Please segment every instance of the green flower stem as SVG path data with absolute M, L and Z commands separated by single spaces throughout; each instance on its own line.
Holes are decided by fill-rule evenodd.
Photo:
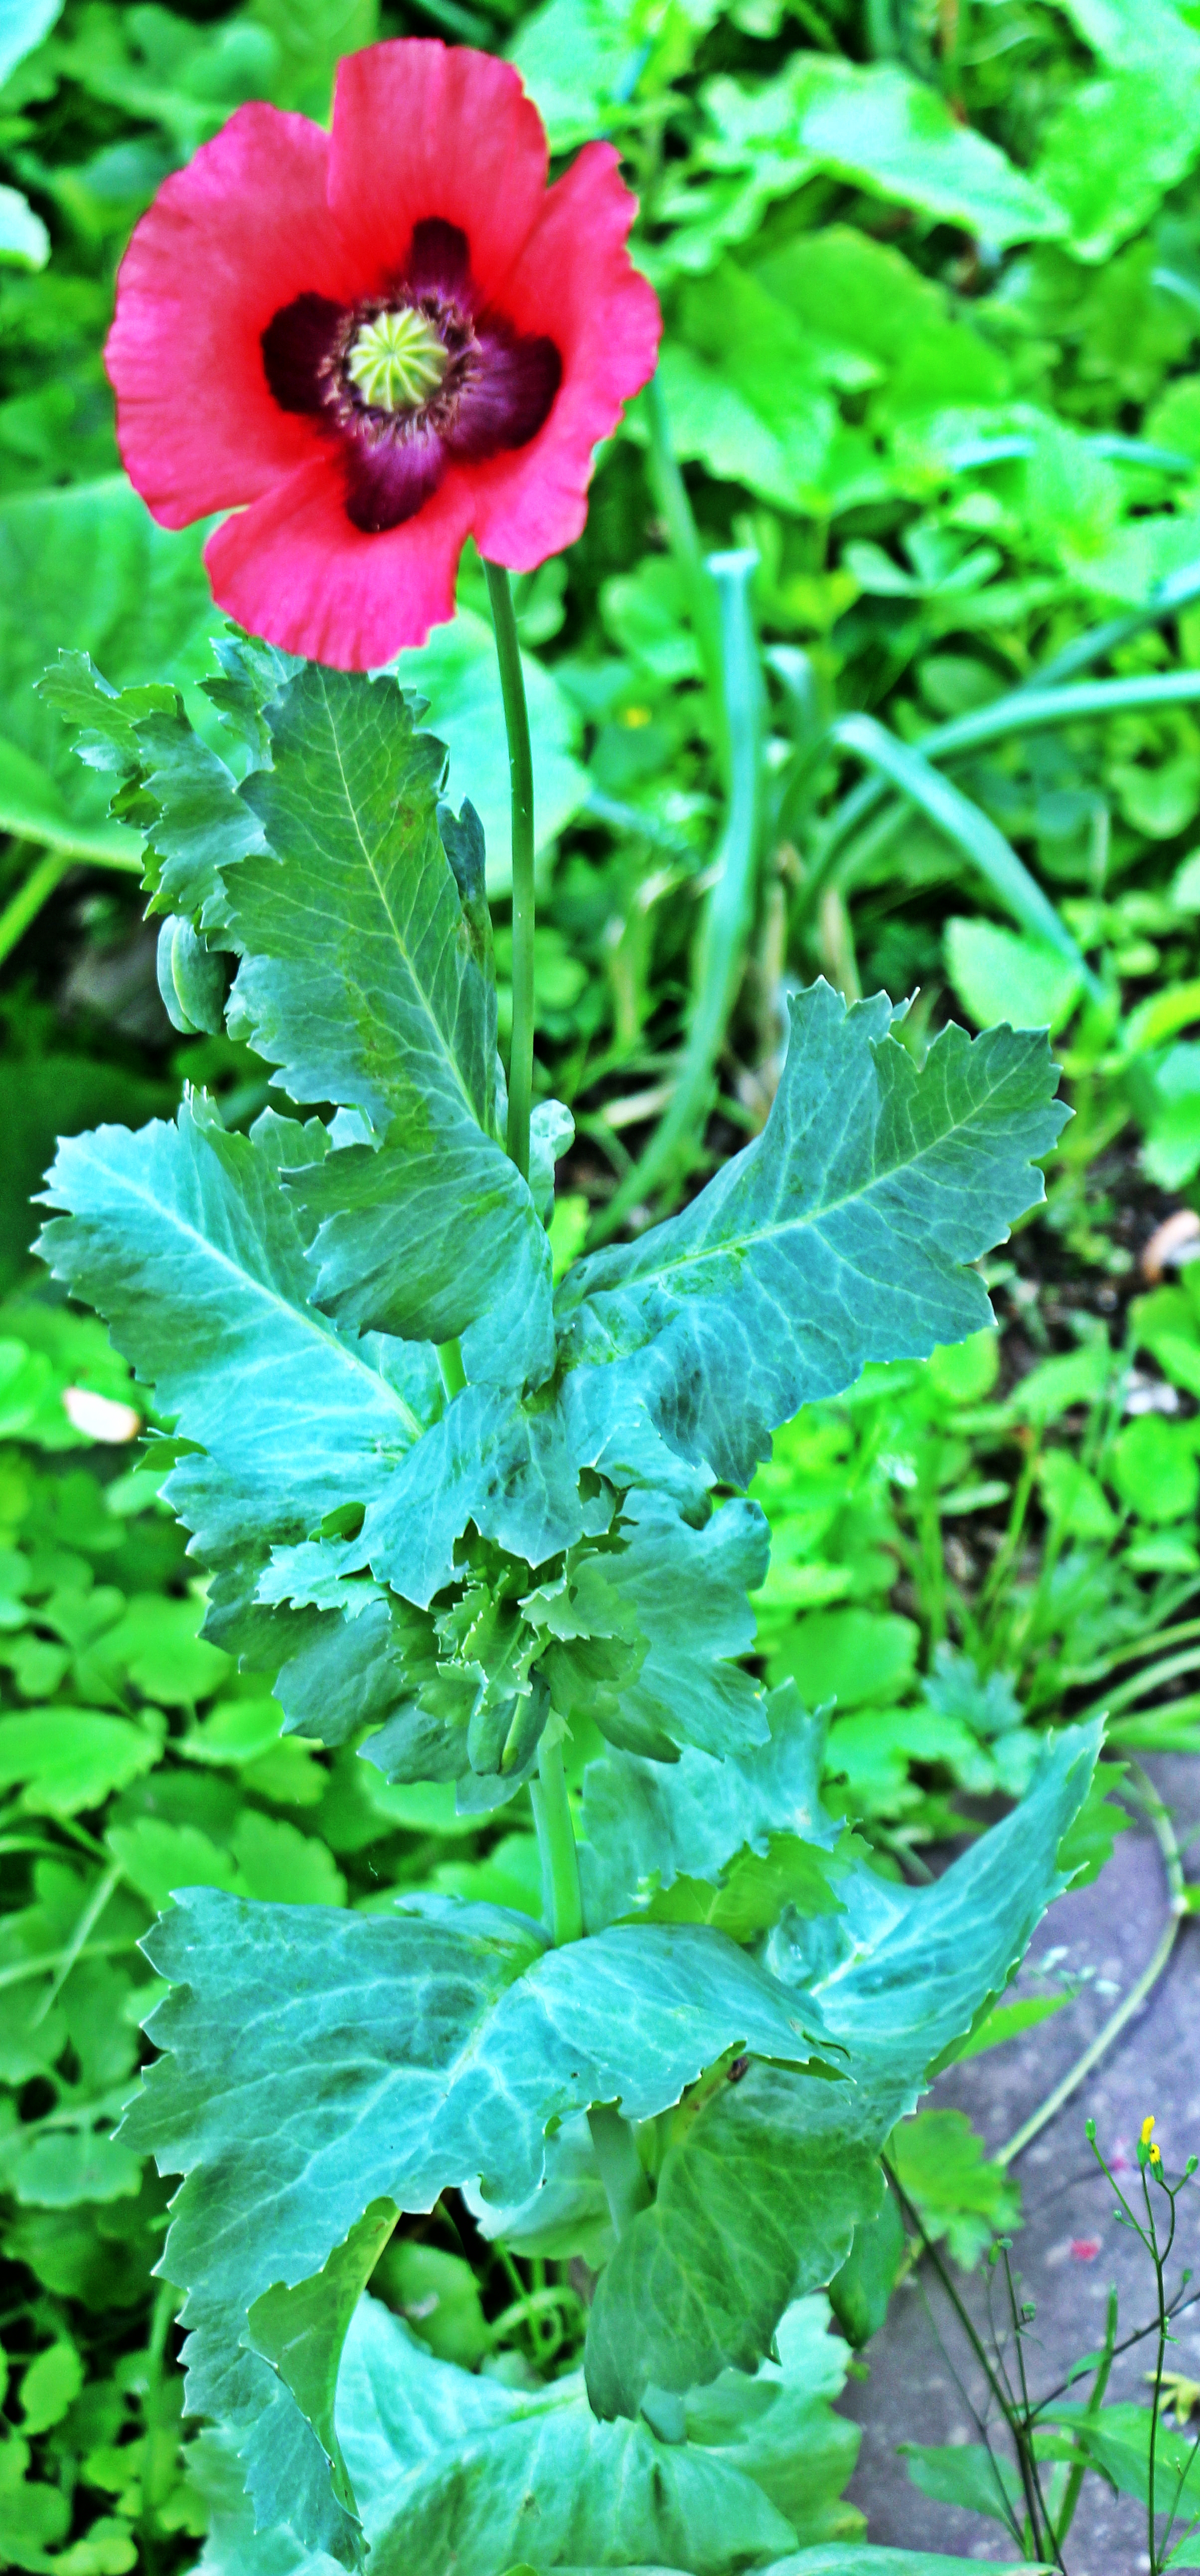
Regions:
M 619 2237 L 625 2233 L 635 2217 L 650 2204 L 649 2182 L 639 2156 L 633 2128 L 613 2104 L 598 2104 L 588 2110 L 589 2129 L 614 2229 Z
M 580 1939 L 583 1931 L 581 1893 L 574 1831 L 560 1743 L 547 1744 L 544 1735 L 539 1751 L 538 1778 L 530 1787 L 542 1867 L 545 1918 L 556 1947 Z
M 508 572 L 488 561 L 484 565 L 494 628 L 509 754 L 511 798 L 513 937 L 513 1016 L 510 1054 L 507 1152 L 524 1177 L 528 1178 L 534 1030 L 534 804 L 531 742 L 520 652 Z
M 1116 2288 L 1109 2289 L 1105 2340 L 1100 2361 L 1089 2397 L 1086 2412 L 1087 2419 L 1094 2421 L 1100 2414 L 1114 2359 L 1118 2310 Z M 1082 2450 L 1071 2470 L 1056 2523 L 1056 2541 L 1060 2552 L 1065 2545 L 1079 2500 L 1088 2464 L 1087 2452 Z
M 459 1340 L 455 1338 L 436 1346 L 437 1359 L 447 1399 L 452 1400 L 467 1384 Z

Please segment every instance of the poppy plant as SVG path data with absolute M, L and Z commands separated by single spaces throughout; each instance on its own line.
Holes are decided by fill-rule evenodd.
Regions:
M 244 626 L 293 652 L 349 670 L 379 666 L 453 614 L 456 566 L 468 532 L 491 563 L 526 572 L 581 533 L 594 449 L 653 370 L 660 326 L 656 297 L 624 249 L 635 208 L 610 145 L 591 144 L 549 189 L 546 132 L 512 65 L 438 40 L 400 39 L 365 49 L 340 63 L 331 131 L 258 102 L 242 107 L 189 165 L 168 179 L 136 229 L 121 268 L 106 362 L 116 391 L 119 443 L 130 477 L 162 525 L 177 528 L 215 511 L 232 512 L 209 539 L 205 557 L 217 602 Z

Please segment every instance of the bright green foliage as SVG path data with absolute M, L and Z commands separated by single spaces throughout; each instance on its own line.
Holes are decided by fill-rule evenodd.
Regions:
M 922 1349 L 986 1318 L 963 1250 L 924 1237 L 920 1158 L 891 1175 L 878 1262 L 850 1261 L 852 1311 L 795 1316 L 830 1273 L 828 1210 L 765 1255 L 760 1192 L 814 1132 L 780 1116 L 698 1221 L 753 1196 L 752 1249 L 734 1282 L 718 1226 L 694 1323 L 638 1244 L 600 1257 L 618 1282 L 584 1305 L 567 1254 L 670 1079 L 723 790 L 700 617 L 668 552 L 637 411 L 600 463 L 587 542 L 520 586 L 539 792 L 539 1060 L 584 1138 L 553 1238 L 567 1342 L 553 1338 L 543 1232 L 552 1160 L 528 1193 L 500 1152 L 511 933 L 501 922 L 493 997 L 469 833 L 392 682 L 330 685 L 221 638 L 222 680 L 198 690 L 213 622 L 194 533 L 154 529 L 116 465 L 99 355 L 113 265 L 140 207 L 249 96 L 325 116 L 332 58 L 376 32 L 371 0 L 258 0 L 204 25 L 155 9 L 72 8 L 5 100 L 0 274 L 0 815 L 21 889 L 29 848 L 116 865 L 69 887 L 26 953 L 37 976 L 60 943 L 101 967 L 145 829 L 152 904 L 218 1000 L 240 954 L 237 1044 L 212 1028 L 142 1080 L 22 1022 L 6 1115 L 12 1209 L 37 1185 L 46 1138 L 112 1118 L 142 1131 L 156 1199 L 137 1261 L 127 1259 L 133 1154 L 73 1144 L 88 1269 L 122 1305 L 137 1387 L 109 1352 L 61 1373 L 45 1306 L 0 1352 L 5 1437 L 77 1446 L 68 1382 L 149 1412 L 175 1445 L 124 1518 L 67 1460 L 0 1557 L 9 1833 L 22 1889 L 3 1966 L 62 1958 L 98 1889 L 124 1873 L 40 2022 L 57 1968 L 0 1991 L 14 2090 L 53 2086 L 52 2123 L 3 2133 L 6 2247 L 39 2297 L 71 2303 L 14 2365 L 0 2529 L 41 2575 L 118 2576 L 192 2555 L 180 2496 L 152 2462 L 175 2442 L 138 2391 L 113 2376 L 104 2303 L 143 2296 L 166 2194 L 112 2139 L 145 1969 L 131 1946 L 175 1887 L 310 1915 L 312 1952 L 388 1912 L 395 1887 L 500 1910 L 531 1941 L 539 1875 L 525 1787 L 543 1744 L 565 1746 L 580 1845 L 589 1944 L 614 1932 L 721 1941 L 759 1966 L 789 1936 L 815 1949 L 889 1884 L 849 1839 L 852 1821 L 901 1845 L 957 1828 L 954 1794 L 1020 1796 L 1030 1786 L 1037 1719 L 1125 1689 L 1122 1737 L 1195 1746 L 1195 1699 L 1174 1700 L 1112 1660 L 1188 1612 L 1196 1463 L 1186 1401 L 1177 1416 L 1111 1422 L 1116 1372 L 1103 1333 L 999 1394 L 990 1334 L 922 1364 L 873 1365 L 846 1403 L 858 1353 Z M 1196 663 L 1195 30 L 1181 9 L 1074 4 L 959 11 L 832 0 L 781 17 L 774 0 L 651 15 L 619 0 L 555 0 L 514 26 L 507 16 L 454 30 L 513 51 L 550 114 L 556 146 L 612 131 L 642 203 L 635 252 L 667 300 L 662 383 L 702 545 L 752 540 L 769 676 L 771 756 L 747 970 L 721 1066 L 722 1109 L 762 1126 L 778 1072 L 782 992 L 818 972 L 894 999 L 921 986 L 906 1027 L 804 1001 L 829 1062 L 794 1037 L 785 1097 L 846 1077 L 864 1140 L 899 1103 L 930 1104 L 957 1037 L 917 1073 L 948 985 L 971 1021 L 1061 1024 L 1080 1112 L 1052 1182 L 1053 1222 L 1085 1257 L 1110 1261 L 1109 1210 L 1084 1203 L 1087 1159 L 1125 1118 L 1157 1188 L 1187 1188 L 1200 1165 L 1197 886 L 1187 878 L 1200 759 L 1194 712 L 1166 692 Z M 517 2348 L 542 2379 L 575 2353 L 583 2311 L 488 2336 L 514 2284 L 490 2273 L 461 2358 L 425 2413 L 408 2344 L 395 2370 L 396 2565 L 773 2564 L 789 2576 L 924 2576 L 951 2563 L 868 2549 L 833 2520 L 846 2445 L 824 2408 L 839 2350 L 787 2309 L 768 2362 L 686 2397 L 688 2444 L 596 2426 L 575 2389 L 502 2384 Z M 341 2308 L 301 2364 L 284 2361 L 323 2275 L 266 2284 L 269 2355 L 240 2354 L 271 2399 L 248 2466 L 263 2497 L 355 2546 L 325 2498 Z M 506 886 L 505 776 L 478 570 L 469 560 L 460 617 L 402 667 L 487 824 L 493 893 Z M 929 734 L 969 725 L 1162 576 L 1184 575 L 1182 615 L 1107 645 L 1108 668 L 1161 695 L 941 753 Z M 850 2088 L 758 2060 L 730 2085 L 727 2049 L 638 2142 L 655 2219 L 696 2134 L 730 2134 L 730 2171 L 818 2080 L 832 2117 Z M 615 2240 L 582 2112 L 544 2142 L 546 2178 L 515 2208 L 463 2194 L 492 2237 L 556 2269 Z M 383 876 L 419 848 L 429 942 L 334 906 L 325 879 L 363 818 Z M 1183 1275 L 1140 1302 L 1141 1353 L 1192 1398 L 1200 1333 Z M 208 2557 L 215 2570 L 331 2570 L 281 2526 L 255 2543 L 221 2499 Z M 1000 926 L 1015 848 L 1114 1000 L 1083 1001 L 1079 965 L 1049 933 Z M 882 790 L 826 866 L 829 801 L 880 737 L 916 800 Z M 35 2433 L 71 2335 L 101 2353 L 90 2450 L 79 2407 Z M 975 2161 L 939 2131 L 926 2221 L 969 2219 Z M 218 1291 L 182 1298 L 181 1217 L 237 1254 Z M 138 700 L 99 712 L 86 671 L 29 684 L 64 639 Z M 385 956 L 386 1023 L 340 1023 L 359 958 Z M 1115 1813 L 1088 1800 L 1056 1861 L 1095 1868 Z M 207 1551 L 186 1565 L 150 1498 L 174 1456 L 172 1492 Z M 915 1252 L 935 1276 L 920 1338 L 892 1330 Z M 50 11 L 0 10 L 0 62 L 43 34 Z M 461 1334 L 469 1384 L 451 1403 L 429 1346 Z M 1026 1995 L 985 2014 L 976 2045 L 1063 1998 Z M 186 1073 L 220 1103 L 159 1131 Z M 352 798 L 330 801 L 331 746 L 362 754 Z M 275 1108 L 249 1138 L 277 1064 L 305 1124 Z M 404 961 L 453 968 L 414 1012 Z M 763 2462 L 758 2418 L 789 2415 L 782 2460 Z M 803 1410 L 740 1499 L 780 1409 Z M 363 2510 L 376 2490 L 352 2436 L 343 2443 Z M 625 2471 L 630 2520 L 590 2507 Z M 217 1565 L 204 1640 L 191 1570 Z M 418 2278 L 394 2294 L 432 2344 Z M 90 734 L 88 767 L 70 763 L 63 717 Z
M 593 2403 L 606 2414 L 638 2405 L 648 2384 L 683 2388 L 725 2366 L 752 2368 L 789 2296 L 830 2279 L 847 2256 L 855 2224 L 874 2215 L 880 2198 L 878 2155 L 895 2120 L 912 2107 L 930 2066 L 1006 1986 L 1053 1887 L 1057 1847 L 1091 1771 L 1096 1743 L 1068 1735 L 1025 1805 L 923 1895 L 884 1894 L 869 1870 L 838 1886 L 845 1912 L 805 1922 L 788 1913 L 765 1953 L 778 1973 L 818 1999 L 831 2038 L 848 2052 L 843 2071 L 853 2091 L 753 2065 L 735 2087 L 723 2082 L 702 2105 L 689 2107 L 666 2147 L 654 2206 L 634 2221 L 600 2282 L 589 2333 L 588 2377 Z
M 112 2150 L 183 2174 L 163 2266 L 186 2295 L 190 2403 L 235 2438 L 258 2525 L 353 2565 L 367 2538 L 377 2566 L 487 2565 L 534 2495 L 541 2553 L 585 2564 L 619 2490 L 629 2557 L 721 2572 L 829 2530 L 782 2460 L 788 2377 L 751 2381 L 793 2299 L 827 2283 L 878 2206 L 880 2150 L 934 2065 L 1004 1990 L 1060 1874 L 1057 1850 L 1088 1789 L 1096 1734 L 1062 1737 L 1022 1809 L 921 1900 L 890 1887 L 818 1805 L 819 1733 L 788 1685 L 770 1698 L 738 1662 L 754 1642 L 746 1595 L 766 1574 L 765 1522 L 756 1502 L 712 1488 L 744 1480 L 800 1397 L 844 1386 L 867 1358 L 922 1353 L 988 1319 L 974 1261 L 1032 1201 L 1060 1119 L 1045 1039 L 947 1032 L 918 1068 L 880 1002 L 850 1010 L 824 985 L 797 1003 L 784 1079 L 762 1137 L 668 1224 L 567 1271 L 553 1320 L 546 1230 L 562 1115 L 543 1109 L 529 1188 L 504 1157 L 494 975 L 478 826 L 438 805 L 444 758 L 392 680 L 350 679 L 227 645 L 211 696 L 240 745 L 241 784 L 173 708 L 117 695 L 77 662 L 50 681 L 116 767 L 118 804 L 146 825 L 157 899 L 240 959 L 228 1009 L 299 1108 L 332 1100 L 333 1120 L 264 1112 L 248 1135 L 229 1134 L 210 1098 L 186 1100 L 175 1125 L 67 1141 L 53 1171 L 44 1253 L 76 1293 L 96 1303 L 174 1430 L 166 1492 L 216 1576 L 208 1636 L 274 1677 L 294 1736 L 360 1749 L 388 1783 L 453 1783 L 465 1817 L 514 1800 L 532 1777 L 556 1947 L 528 1912 L 518 1834 L 512 1865 L 370 1909 L 266 1901 L 249 1817 L 223 1848 L 143 1821 L 113 1847 L 143 1893 L 176 1885 L 146 1951 L 172 1990 L 151 2021 L 161 2053 Z M 597 2178 L 619 2237 L 590 2311 L 583 2393 L 561 2382 L 528 2402 L 467 2380 L 474 2425 L 377 2520 L 373 2469 L 341 2407 L 355 2371 L 356 2300 L 395 2218 L 460 2188 L 497 2234 L 552 2228 L 559 2253 L 597 2245 Z M 584 1794 L 586 1937 L 572 1913 L 574 1830 L 559 1748 L 600 1731 Z M 250 1698 L 194 1728 L 192 1760 L 254 1759 L 262 1739 Z M 389 2422 L 411 2347 L 384 2328 Z M 1015 1722 L 979 1688 L 981 1733 Z
M 868 1359 L 927 1354 L 939 1341 L 963 1338 L 988 1321 L 984 1294 L 963 1268 L 997 1237 L 1017 1199 L 1033 1187 L 1028 1162 L 1051 1145 L 1063 1115 L 1047 1096 L 1046 1055 L 1031 1041 L 998 1029 L 971 1048 L 958 1030 L 944 1031 L 920 1072 L 889 1032 L 892 1014 L 882 999 L 847 1010 L 834 993 L 819 986 L 794 1007 L 792 1037 L 782 1083 L 763 1138 L 730 1163 L 688 1210 L 632 1245 L 597 1254 L 576 1267 L 560 1292 L 569 1356 L 578 1365 L 648 1355 L 627 1377 L 651 1390 L 680 1444 L 699 1449 L 730 1482 L 747 1483 L 773 1429 L 805 1400 L 852 1382 Z

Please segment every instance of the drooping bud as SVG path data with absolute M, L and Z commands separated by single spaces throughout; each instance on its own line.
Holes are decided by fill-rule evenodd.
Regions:
M 429 399 L 441 383 L 448 364 L 448 353 L 433 324 L 416 308 L 405 306 L 383 311 L 359 330 L 346 360 L 346 373 L 369 406 L 391 412 L 414 409 Z

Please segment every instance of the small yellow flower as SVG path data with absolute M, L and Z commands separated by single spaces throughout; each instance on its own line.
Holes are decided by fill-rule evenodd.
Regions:
M 1151 2143 L 1149 2152 L 1151 2165 L 1157 2167 L 1161 2165 L 1161 2153 L 1157 2143 Z
M 1156 2122 L 1154 2115 L 1148 2115 L 1143 2122 L 1141 2130 L 1141 2143 L 1145 2145 L 1149 2144 Z
M 639 705 L 627 706 L 620 719 L 626 727 L 632 729 L 640 729 L 652 723 L 652 709 Z

